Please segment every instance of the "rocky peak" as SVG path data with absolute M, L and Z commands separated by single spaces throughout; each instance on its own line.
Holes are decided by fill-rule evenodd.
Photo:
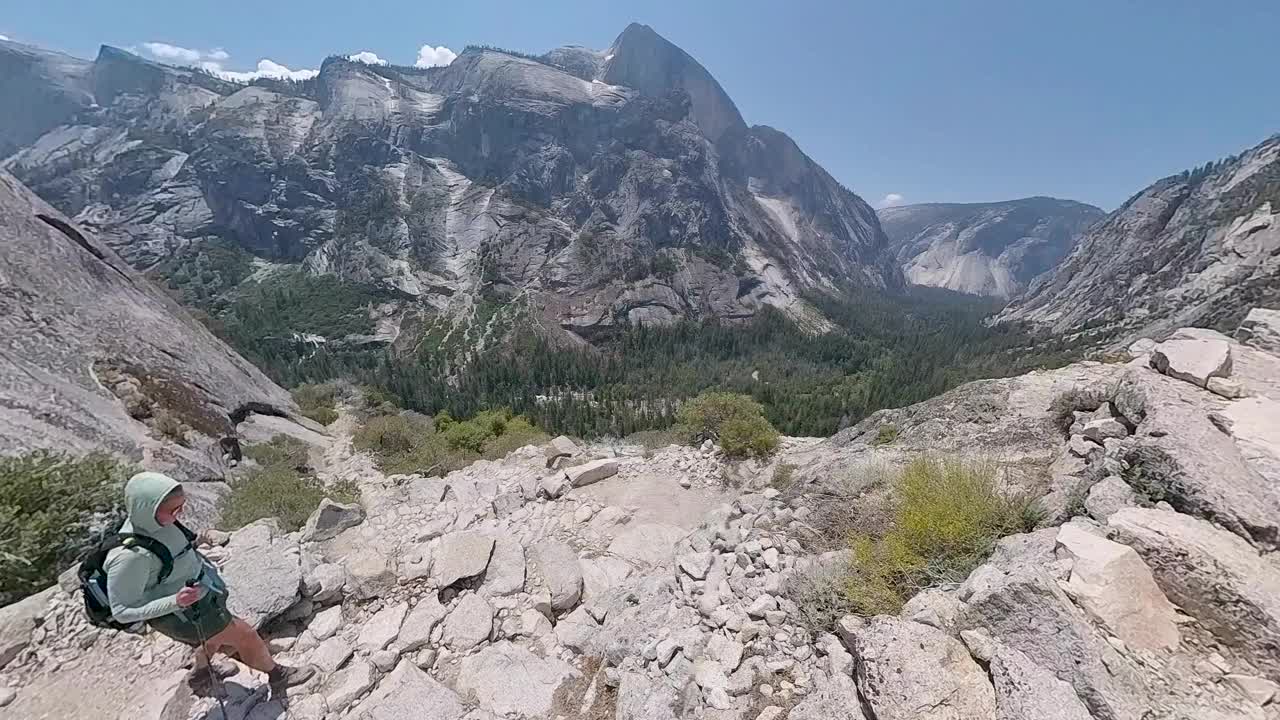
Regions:
M 691 56 L 661 36 L 647 25 L 632 23 L 618 37 L 607 53 L 601 77 L 604 82 L 630 87 L 646 94 L 661 95 L 678 88 L 688 93 L 692 103 L 692 117 L 705 136 L 714 143 L 727 132 L 746 127 L 735 105 L 714 77 Z
M 91 67 L 98 108 L 70 125 L 62 115 L 34 128 L 11 127 L 15 137 L 37 136 L 2 161 L 19 179 L 100 237 L 136 267 L 185 278 L 228 243 L 247 260 L 282 262 L 386 298 L 377 322 L 416 327 L 469 322 L 475 301 L 503 303 L 517 297 L 568 333 L 579 334 L 622 322 L 666 322 L 695 317 L 745 318 L 770 305 L 816 328 L 824 324 L 804 298 L 809 291 L 837 292 L 850 284 L 893 289 L 901 286 L 873 212 L 780 132 L 746 126 L 724 91 L 697 62 L 644 26 L 628 27 L 608 53 L 566 47 L 538 57 L 473 46 L 444 68 L 373 67 L 331 57 L 313 82 L 239 85 L 105 48 Z M 219 278 L 216 294 L 233 293 L 249 272 Z M 34 99 L 48 80 L 24 75 Z M 9 132 L 13 119 L 0 117 L 0 132 Z
M 94 102 L 90 87 L 89 76 L 92 64 L 84 60 L 12 41 L 0 41 L 0 96 L 4 97 L 9 108 L 6 120 L 0 124 L 0 157 L 4 157 L 38 138 L 51 129 L 71 119 L 74 115 Z
M 1079 235 L 1105 214 L 1099 208 L 1074 201 L 1043 197 L 1033 197 L 1003 202 L 958 204 L 938 203 L 899 206 L 881 209 L 878 214 L 893 251 L 910 283 L 939 287 L 972 294 L 1008 297 L 1025 288 L 1035 277 L 1052 268 L 1072 250 Z

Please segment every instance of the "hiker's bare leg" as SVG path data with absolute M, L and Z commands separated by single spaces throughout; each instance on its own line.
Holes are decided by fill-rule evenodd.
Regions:
M 210 650 L 224 650 L 237 656 L 241 662 L 253 669 L 269 674 L 276 666 L 268 647 L 256 631 L 241 619 L 236 618 L 222 631 L 210 639 L 206 647 Z

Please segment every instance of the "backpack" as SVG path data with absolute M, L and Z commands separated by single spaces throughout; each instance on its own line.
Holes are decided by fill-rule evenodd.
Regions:
M 100 542 L 80 563 L 77 574 L 88 621 L 96 627 L 131 632 L 138 632 L 143 623 L 121 624 L 112 617 L 111 606 L 107 593 L 107 575 L 103 566 L 110 551 L 118 547 L 140 548 L 154 555 L 162 563 L 157 582 L 162 584 L 173 570 L 173 559 L 168 549 L 161 541 L 146 535 L 130 533 L 113 533 L 104 537 Z M 197 536 L 179 522 L 174 523 L 190 543 L 194 543 Z

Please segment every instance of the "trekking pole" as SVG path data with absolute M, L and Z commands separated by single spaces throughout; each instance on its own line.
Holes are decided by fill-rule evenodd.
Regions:
M 189 609 L 191 613 L 191 617 L 196 629 L 197 636 L 201 643 L 201 648 L 206 654 L 206 670 L 209 676 L 210 684 L 222 714 L 222 720 L 230 720 L 224 704 L 221 680 L 213 670 L 212 661 L 212 651 L 207 647 L 208 641 L 203 628 L 198 619 L 198 611 L 194 603 Z M 187 582 L 186 587 L 194 587 L 198 585 L 198 580 L 194 579 Z

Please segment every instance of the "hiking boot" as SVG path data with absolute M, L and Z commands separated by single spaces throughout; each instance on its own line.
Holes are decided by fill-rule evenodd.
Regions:
M 278 664 L 268 675 L 269 684 L 274 691 L 303 684 L 315 675 L 315 668 L 309 665 L 298 667 L 292 667 Z

